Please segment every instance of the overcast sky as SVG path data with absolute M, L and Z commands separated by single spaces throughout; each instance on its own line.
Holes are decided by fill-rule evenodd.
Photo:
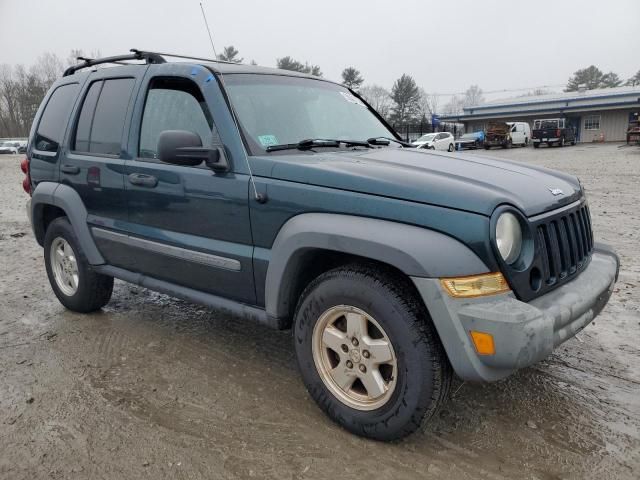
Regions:
M 235 45 L 245 61 L 254 60 L 264 66 L 274 66 L 276 58 L 286 56 L 319 65 L 327 78 L 339 80 L 342 68 L 352 65 L 361 71 L 367 83 L 377 83 L 389 88 L 402 73 L 411 74 L 426 91 L 443 93 L 464 91 L 470 84 L 477 84 L 486 91 L 564 84 L 575 70 L 593 64 L 605 71 L 613 70 L 625 80 L 640 69 L 640 0 L 593 1 L 480 1 L 466 0 L 433 2 L 424 0 L 321 0 L 314 2 L 299 0 L 202 0 L 218 52 L 226 45 Z M 41 53 L 50 51 L 66 58 L 73 47 L 88 52 L 99 49 L 104 56 L 123 53 L 132 48 L 211 56 L 211 48 L 197 0 L 0 0 L 0 63 L 34 63 Z M 513 96 L 521 92 L 490 95 Z

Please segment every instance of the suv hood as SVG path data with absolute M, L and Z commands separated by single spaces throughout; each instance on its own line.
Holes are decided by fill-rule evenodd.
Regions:
M 249 157 L 255 175 L 277 179 L 394 198 L 468 211 L 489 216 L 498 205 L 509 204 L 519 208 L 527 217 L 558 208 L 581 198 L 581 187 L 576 177 L 544 168 L 477 155 L 441 153 L 422 149 L 418 150 L 387 147 L 373 150 L 353 150 L 314 153 L 310 152 L 258 157 Z M 554 195 L 551 190 L 560 189 L 564 193 Z

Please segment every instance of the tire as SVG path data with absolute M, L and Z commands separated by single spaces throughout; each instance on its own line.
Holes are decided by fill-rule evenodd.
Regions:
M 572 146 L 575 146 L 577 142 L 575 138 L 570 142 Z
M 453 144 L 450 144 L 447 151 L 449 152 L 453 152 L 455 148 Z
M 52 288 L 59 301 L 68 309 L 77 312 L 86 313 L 98 310 L 108 303 L 111 297 L 113 288 L 113 278 L 99 274 L 92 270 L 82 250 L 71 225 L 66 217 L 59 217 L 52 221 L 46 232 L 44 242 L 44 255 L 47 274 Z M 63 251 L 65 260 L 60 262 L 61 255 L 53 253 L 53 249 L 57 252 Z
M 538 142 L 534 142 L 533 145 L 533 147 L 537 149 L 538 148 L 540 147 L 540 143 Z
M 484 145 L 484 149 L 487 150 L 491 149 L 490 148 L 490 146 L 488 145 Z
M 529 139 L 526 137 L 525 136 L 525 140 L 523 146 L 523 147 L 527 147 L 529 143 Z
M 448 396 L 452 375 L 448 360 L 427 311 L 417 298 L 412 286 L 407 279 L 373 266 L 354 264 L 329 271 L 314 280 L 304 291 L 297 306 L 294 325 L 294 342 L 299 365 L 305 386 L 317 404 L 332 420 L 356 435 L 384 441 L 396 440 L 411 434 L 427 423 Z M 378 397 L 372 399 L 365 384 L 370 385 L 362 369 L 368 358 L 366 348 L 373 337 L 392 346 L 387 351 L 388 357 L 394 357 L 395 366 L 365 367 L 371 378 L 377 378 L 372 374 L 377 368 L 379 379 L 387 386 Z M 362 321 L 347 323 L 346 314 L 367 319 L 359 343 L 349 336 L 349 331 L 356 331 L 348 325 L 363 325 Z M 341 335 L 336 341 L 342 353 L 327 347 L 324 342 L 326 329 Z M 351 382 L 346 390 L 333 381 L 332 371 Z M 337 319 L 330 327 L 323 327 L 335 315 Z M 334 363 L 328 365 L 323 359 L 332 359 Z M 345 328 L 339 331 L 336 325 L 340 325 Z
M 558 146 L 561 148 L 565 146 L 565 138 L 563 135 L 558 143 Z

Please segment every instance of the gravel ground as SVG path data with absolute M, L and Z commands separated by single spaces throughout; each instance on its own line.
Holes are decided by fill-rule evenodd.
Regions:
M 274 331 L 117 281 L 113 299 L 102 312 L 83 316 L 64 310 L 49 288 L 40 248 L 34 240 L 23 210 L 27 197 L 22 191 L 18 156 L 0 156 L 0 479 L 66 478 L 117 479 L 160 478 L 354 478 L 425 478 L 636 479 L 640 477 L 640 266 L 638 247 L 640 224 L 640 149 L 611 144 L 557 148 L 494 150 L 491 154 L 578 174 L 587 189 L 597 239 L 614 245 L 622 260 L 620 278 L 611 301 L 597 320 L 545 361 L 494 384 L 478 385 L 455 382 L 452 399 L 426 431 L 394 444 L 377 443 L 352 436 L 331 423 L 313 403 L 299 380 L 290 333 Z

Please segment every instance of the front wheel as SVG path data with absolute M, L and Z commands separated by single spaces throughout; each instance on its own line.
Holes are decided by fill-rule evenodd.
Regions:
M 430 419 L 448 395 L 452 374 L 450 366 L 431 320 L 416 295 L 409 281 L 385 270 L 363 265 L 351 265 L 332 270 L 315 279 L 303 293 L 295 314 L 294 337 L 295 348 L 303 380 L 310 394 L 322 410 L 338 424 L 355 434 L 379 440 L 396 440 L 414 432 Z
M 453 152 L 455 148 L 453 143 L 451 143 L 448 148 L 448 152 Z
M 44 252 L 46 269 L 50 284 L 56 296 L 65 307 L 73 311 L 84 313 L 95 311 L 107 304 L 111 297 L 113 286 L 113 278 L 99 274 L 92 270 L 82 250 L 71 225 L 66 217 L 60 217 L 51 222 L 46 232 L 44 242 Z
M 533 144 L 534 148 L 538 148 L 540 147 L 540 143 L 538 142 L 534 142 Z
M 559 143 L 558 142 L 559 147 L 564 147 L 565 145 L 565 137 L 561 137 Z

